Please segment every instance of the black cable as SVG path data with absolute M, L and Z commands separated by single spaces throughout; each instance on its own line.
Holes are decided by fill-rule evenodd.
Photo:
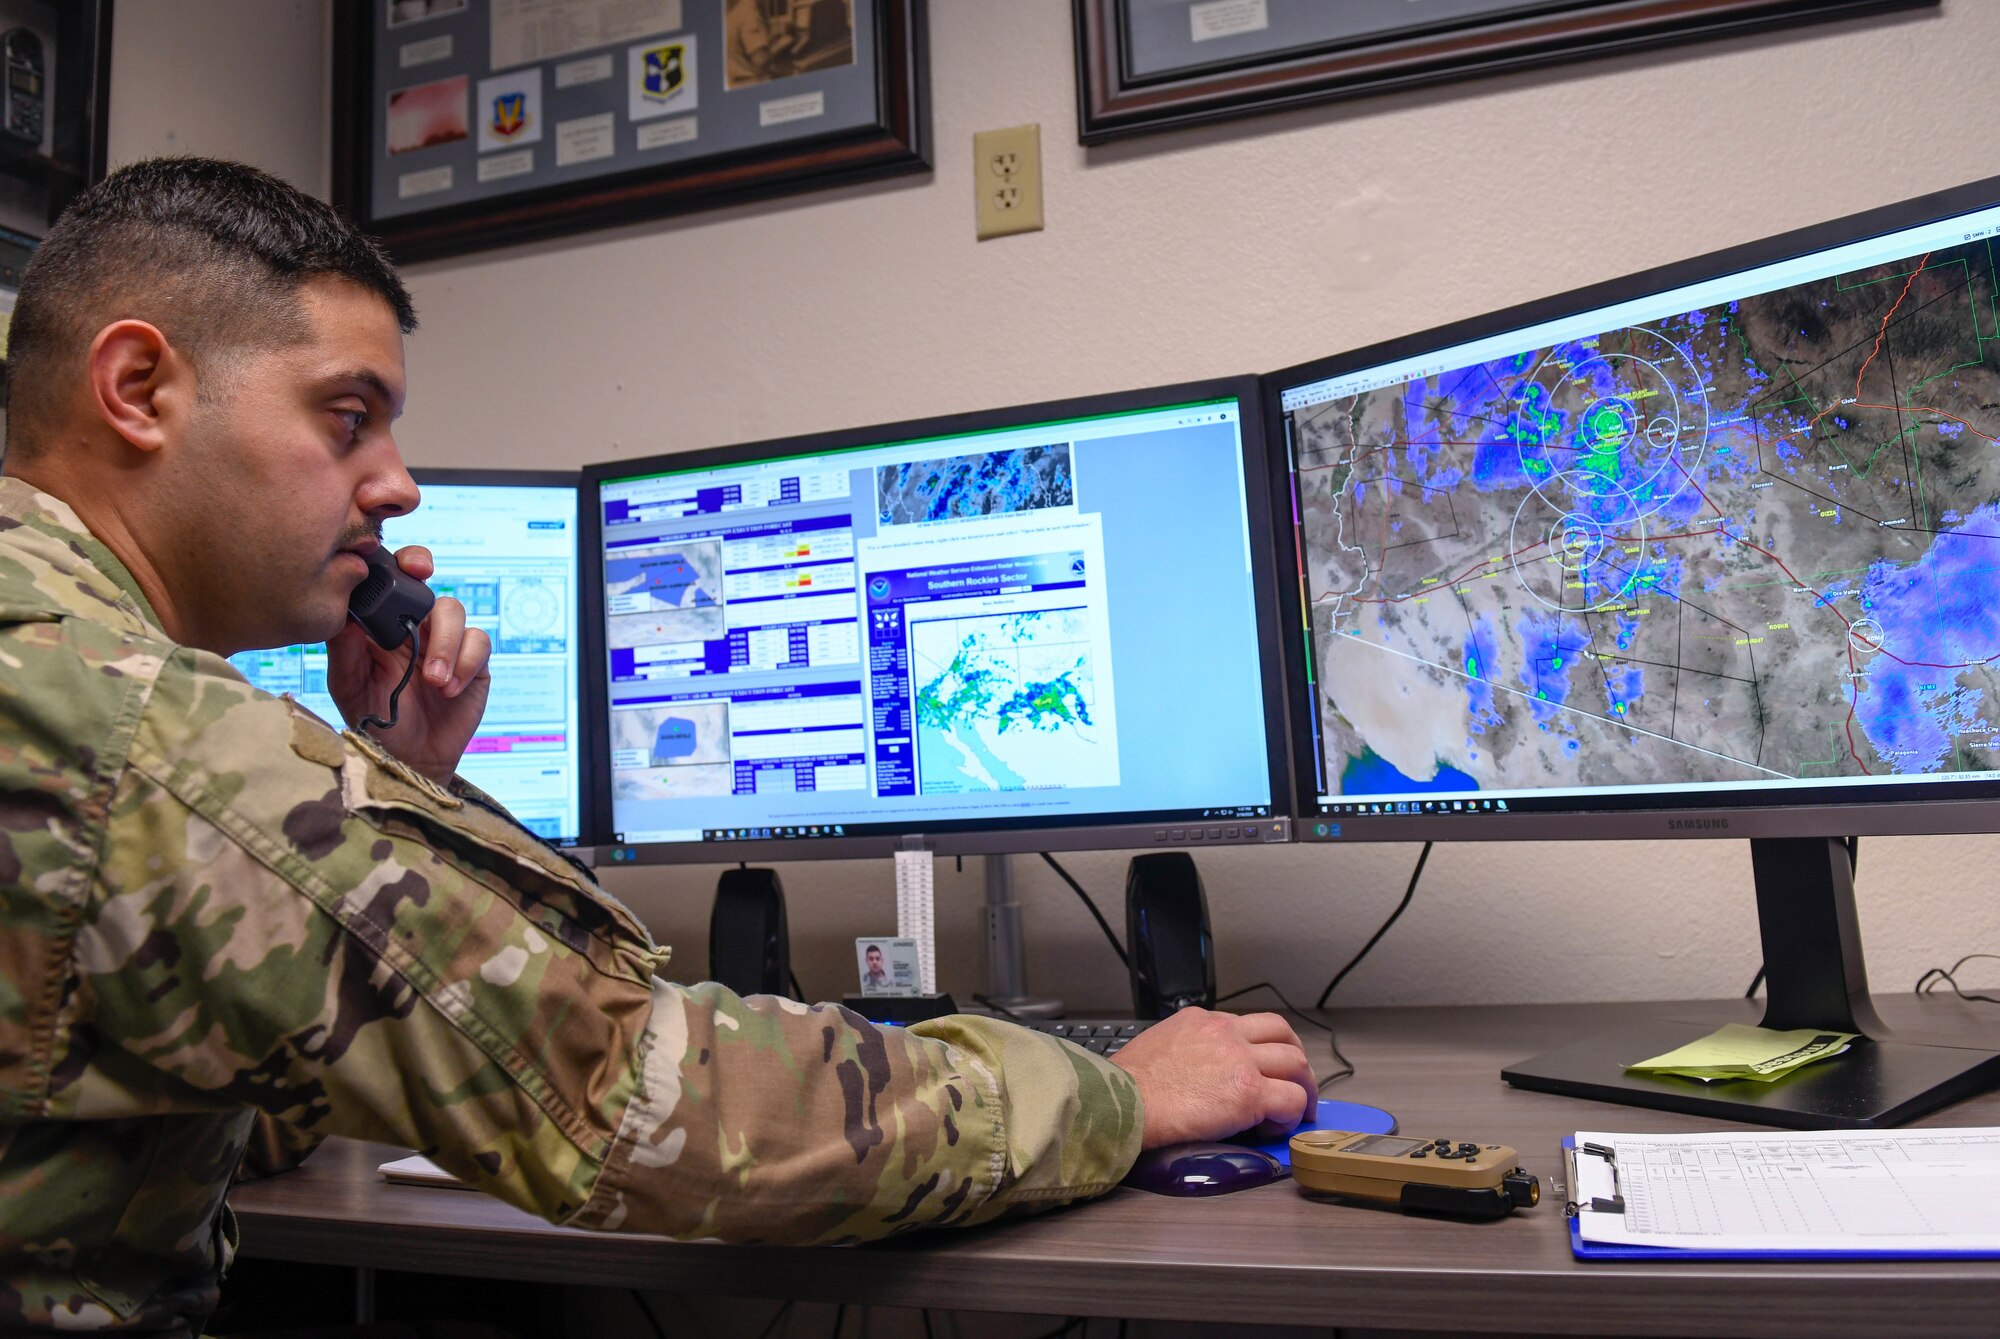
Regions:
M 389 714 L 386 720 L 372 714 L 363 717 L 359 728 L 366 729 L 373 727 L 384 730 L 393 729 L 397 722 L 399 711 L 399 698 L 411 679 L 415 666 L 421 657 L 421 640 L 418 633 L 418 622 L 407 614 L 401 621 L 411 645 L 411 654 L 400 679 L 390 694 L 388 710 Z
M 929 1316 L 928 1309 L 925 1308 L 920 1311 L 925 1337 L 925 1339 L 934 1339 L 931 1321 Z
M 1009 1020 L 1025 1022 L 1032 1020 L 1024 1019 L 1004 1006 L 997 1003 L 987 995 L 979 993 L 974 993 L 970 997 L 975 1003 Z
M 1851 880 L 1858 870 L 1858 858 L 1859 840 L 1858 836 L 1848 836 L 1842 840 L 1849 858 Z M 1766 977 L 1766 964 L 1761 963 L 1743 998 L 1747 1000 L 1755 998 Z
M 795 972 L 788 968 L 789 981 L 793 992 L 793 998 L 801 1002 L 808 1002 L 804 991 Z
M 1077 895 L 1084 903 L 1102 930 L 1121 962 L 1130 970 L 1130 960 L 1126 950 L 1100 912 L 1096 904 L 1078 882 L 1048 852 L 1040 852 L 1040 856 Z
M 779 1325 L 792 1311 L 794 1304 L 792 1300 L 787 1300 L 778 1309 L 763 1331 L 759 1334 L 758 1339 L 769 1339 Z
M 629 1290 L 633 1299 L 644 1316 L 650 1328 L 657 1339 L 666 1339 L 665 1330 L 640 1291 L 635 1288 Z
M 1411 901 L 1434 843 L 1426 841 L 1421 850 L 1402 899 L 1383 924 L 1352 959 L 1333 976 L 1318 999 L 1315 1008 L 1324 1009 L 1330 996 L 1345 977 L 1352 972 L 1395 923 Z
M 1260 982 L 1217 997 L 1216 1004 L 1220 1004 L 1260 989 L 1268 990 L 1280 1000 L 1284 1008 L 1302 1022 L 1332 1034 L 1334 1030 L 1325 1023 L 1315 1019 L 1291 1003 L 1287 997 L 1274 985 L 1268 982 Z
M 1332 1053 L 1341 1066 L 1339 1070 L 1326 1076 L 1318 1081 L 1318 1088 L 1322 1093 L 1330 1084 L 1353 1076 L 1356 1072 L 1356 1066 L 1346 1057 L 1337 1044 L 1337 1039 L 1329 1038 L 1329 1045 Z
M 1081 1327 L 1087 1327 L 1088 1317 L 1070 1317 L 1056 1328 L 1036 1337 L 1036 1339 L 1062 1339 L 1074 1333 Z
M 841 1304 L 837 1307 L 832 1334 L 832 1339 L 838 1339 L 843 1325 L 846 1308 L 846 1304 Z
M 1948 969 L 1934 967 L 1928 970 L 1919 978 L 1913 992 L 1919 994 L 1931 994 L 1940 981 L 1948 985 L 1959 999 L 1971 1002 L 2000 1003 L 2000 998 L 1982 993 L 1965 991 L 1957 983 L 1955 975 L 1966 963 L 1975 959 L 2000 960 L 2000 954 L 1986 953 L 1981 952 L 1964 955 Z

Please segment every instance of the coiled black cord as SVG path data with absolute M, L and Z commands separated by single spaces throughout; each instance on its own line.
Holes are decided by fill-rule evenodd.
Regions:
M 360 723 L 360 729 L 392 730 L 396 725 L 399 713 L 399 698 L 413 676 L 414 669 L 420 658 L 422 649 L 417 620 L 407 615 L 401 621 L 406 633 L 406 639 L 411 645 L 411 655 L 399 680 L 390 695 L 387 720 L 372 714 L 364 717 Z

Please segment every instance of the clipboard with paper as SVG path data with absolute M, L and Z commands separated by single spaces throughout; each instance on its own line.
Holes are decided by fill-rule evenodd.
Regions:
M 1563 1141 L 1572 1252 L 1584 1260 L 2000 1258 L 2000 1128 L 1963 1128 L 1896 1131 L 1755 1132 L 1679 1135 L 1580 1133 Z

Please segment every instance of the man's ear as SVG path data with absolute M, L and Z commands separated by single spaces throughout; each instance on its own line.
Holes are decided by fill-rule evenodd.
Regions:
M 87 370 L 91 403 L 102 420 L 134 448 L 150 454 L 168 443 L 176 434 L 194 395 L 193 370 L 155 325 L 135 319 L 123 319 L 104 327 L 91 343 Z

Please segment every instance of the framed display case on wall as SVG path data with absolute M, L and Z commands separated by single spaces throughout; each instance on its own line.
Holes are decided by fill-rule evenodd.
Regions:
M 5 340 L 21 272 L 46 229 L 78 193 L 106 174 L 112 0 L 0 0 L 0 201 L 0 358 L 4 358 Z M 0 407 L 6 403 L 4 361 L 0 361 Z
M 1438 81 L 1805 22 L 1937 6 L 1937 0 L 1424 0 L 1187 0 L 1074 0 L 1080 141 L 1087 144 Z
M 77 193 L 105 173 L 112 0 L 0 0 L 0 136 L 0 176 L 17 187 L 13 201 L 34 217 L 0 218 L 0 224 L 20 227 L 51 222 Z
M 424 259 L 930 167 L 924 0 L 335 0 L 334 200 L 401 260 Z

